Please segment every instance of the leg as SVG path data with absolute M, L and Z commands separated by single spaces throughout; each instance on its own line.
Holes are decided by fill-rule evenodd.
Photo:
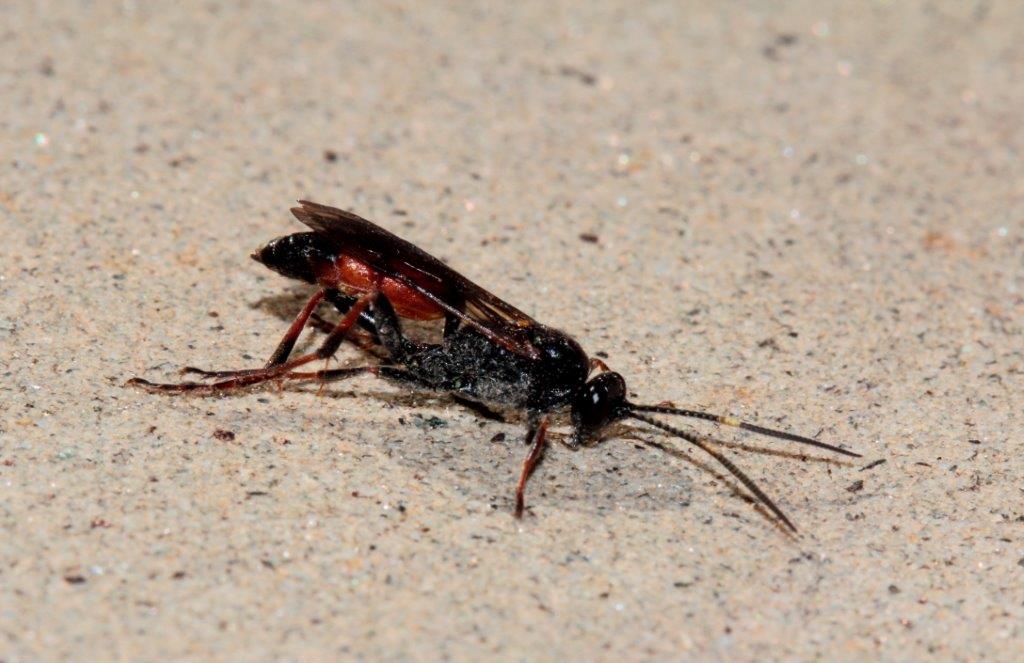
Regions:
M 296 317 L 266 363 L 263 368 L 284 364 L 290 354 L 295 344 L 316 308 L 324 298 L 324 290 L 317 290 Z M 192 366 L 186 366 L 179 372 L 210 377 L 239 377 L 243 375 L 250 375 L 262 369 L 243 369 L 239 371 L 208 371 Z
M 325 291 L 319 290 L 307 303 L 293 322 L 264 367 L 271 367 L 284 363 L 290 354 L 296 342 L 310 317 L 324 297 Z
M 374 325 L 372 333 L 368 334 L 358 329 L 351 329 L 347 338 L 358 347 L 367 351 L 382 345 L 390 353 L 389 361 L 400 363 L 400 359 L 420 346 L 404 338 L 397 315 L 386 298 L 379 298 L 366 307 L 360 308 L 356 319 L 360 326 Z M 333 332 L 336 326 L 313 312 L 319 299 L 313 298 L 301 312 L 271 358 L 273 362 L 284 349 L 290 352 L 303 326 L 308 322 L 322 331 Z M 283 364 L 283 359 L 277 363 L 269 363 L 264 368 L 218 371 L 211 371 L 190 367 L 183 368 L 180 372 L 215 378 L 236 378 L 262 374 L 269 368 Z M 347 316 L 351 313 L 359 300 L 330 289 L 322 292 L 321 297 L 332 303 Z
M 315 312 L 310 317 L 309 325 L 313 328 L 324 333 L 330 333 L 333 329 L 335 325 Z
M 264 368 L 278 365 L 284 362 L 290 354 L 302 331 L 308 325 L 328 334 L 334 330 L 335 325 L 318 315 L 315 310 L 320 302 L 325 300 L 333 304 L 343 314 L 347 313 L 358 298 L 345 295 L 334 289 L 326 289 L 318 292 L 309 300 L 293 322 L 266 364 Z M 379 344 L 372 326 L 373 319 L 368 311 L 362 311 L 358 321 L 361 328 L 370 328 L 370 333 L 360 330 L 353 330 L 349 337 L 350 341 L 361 349 L 368 350 Z M 180 370 L 181 374 L 193 374 L 213 378 L 221 378 L 238 377 L 258 372 L 262 369 L 252 369 L 212 371 L 189 366 Z
M 290 326 L 267 362 L 263 368 L 272 367 L 281 364 L 287 359 L 306 324 L 325 295 L 324 291 L 320 290 L 309 299 Z M 247 369 L 228 371 L 209 371 L 190 366 L 181 369 L 180 374 L 197 374 L 206 377 L 238 377 L 255 373 L 263 369 Z
M 220 382 L 209 384 L 186 383 L 176 384 L 156 384 L 137 378 L 129 380 L 128 384 L 135 385 L 152 392 L 177 392 L 218 393 L 281 378 L 295 369 L 318 359 L 327 359 L 335 353 L 364 310 L 379 296 L 375 291 L 362 296 L 352 307 L 316 351 L 284 363 L 253 370 Z
M 370 350 L 379 346 L 379 342 L 376 338 L 375 334 L 368 333 L 362 329 L 353 329 L 347 339 L 362 350 Z M 335 324 L 329 321 L 314 312 L 310 317 L 309 322 L 309 326 L 324 333 L 329 333 L 334 330 Z M 362 324 L 362 318 L 359 323 Z
M 397 363 L 401 363 L 395 352 L 402 356 L 417 349 L 417 345 L 405 339 L 397 315 L 386 298 L 378 298 L 367 310 L 362 312 L 358 321 L 359 327 L 369 333 L 354 338 L 350 333 L 349 340 L 365 350 L 381 345 L 392 354 L 391 360 Z M 327 290 L 324 298 L 331 303 L 343 314 L 347 313 L 356 299 L 335 290 Z M 329 333 L 334 328 L 333 324 L 314 313 L 311 317 L 311 322 L 318 329 Z
M 515 517 L 521 519 L 525 508 L 525 490 L 526 484 L 543 454 L 546 444 L 546 432 L 548 425 L 548 418 L 543 418 L 540 422 L 531 424 L 527 436 L 527 442 L 532 444 L 529 452 L 523 463 L 521 474 L 517 485 Z
M 345 315 L 356 302 L 358 297 L 345 294 L 338 290 L 334 289 L 328 289 L 325 293 L 325 299 L 335 307 L 341 315 Z M 359 317 L 358 324 L 359 328 L 371 335 L 375 343 L 379 344 L 379 339 L 376 338 L 376 327 L 373 315 L 370 311 L 364 311 Z M 329 327 L 327 330 L 328 334 L 331 330 Z M 326 323 L 331 327 L 330 323 Z
M 284 374 L 279 378 L 290 381 L 310 381 L 324 383 L 344 380 L 365 373 L 376 375 L 380 367 L 374 366 L 364 366 L 360 367 L 356 367 L 333 369 L 327 369 L 316 371 L 302 372 L 304 371 L 295 371 Z
M 400 321 L 391 304 L 385 297 L 379 297 L 369 305 L 373 317 L 375 334 L 380 343 L 387 351 L 392 363 L 405 364 L 409 356 L 427 347 L 406 338 L 402 331 Z
M 361 374 L 367 373 L 379 377 L 417 385 L 423 387 L 430 387 L 418 378 L 405 370 L 394 366 L 364 366 L 356 367 L 319 370 L 321 371 L 302 372 L 296 371 L 285 374 L 280 378 L 292 381 L 312 381 L 324 383 L 343 380 Z
M 281 377 L 290 381 L 312 381 L 322 383 L 347 379 L 359 374 L 367 373 L 415 386 L 423 389 L 436 390 L 435 386 L 426 382 L 421 378 L 404 369 L 386 365 L 384 366 L 373 366 L 331 369 L 312 372 L 291 372 Z M 499 413 L 482 403 L 451 393 L 451 398 L 457 403 L 485 418 L 497 422 L 506 423 L 505 418 Z
M 443 338 L 447 338 L 458 330 L 461 320 L 451 313 L 446 313 L 443 330 Z

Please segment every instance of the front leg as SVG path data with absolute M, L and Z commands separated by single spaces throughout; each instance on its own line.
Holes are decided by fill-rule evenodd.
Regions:
M 545 417 L 537 421 L 532 419 L 527 435 L 526 440 L 531 446 L 527 456 L 524 460 L 516 491 L 516 499 L 515 518 L 521 518 L 525 509 L 525 489 L 528 481 L 544 452 L 546 445 L 546 432 L 549 420 Z

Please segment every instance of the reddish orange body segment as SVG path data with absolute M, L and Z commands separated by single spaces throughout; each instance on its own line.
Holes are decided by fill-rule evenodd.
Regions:
M 351 256 L 341 255 L 336 260 L 317 269 L 317 280 L 321 285 L 341 290 L 351 295 L 362 294 L 376 290 L 388 298 L 398 315 L 407 319 L 424 320 L 433 320 L 443 318 L 446 311 L 428 297 L 397 278 L 382 275 L 365 262 Z M 407 277 L 421 287 L 433 292 L 444 287 L 425 278 L 417 279 L 414 273 Z M 440 298 L 446 293 L 438 292 Z

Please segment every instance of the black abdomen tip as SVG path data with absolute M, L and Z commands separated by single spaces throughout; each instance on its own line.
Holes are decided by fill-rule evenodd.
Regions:
M 334 261 L 333 251 L 323 236 L 314 232 L 304 232 L 284 236 L 273 240 L 252 254 L 252 258 L 278 273 L 287 277 L 301 280 L 313 284 L 316 280 L 314 264 Z

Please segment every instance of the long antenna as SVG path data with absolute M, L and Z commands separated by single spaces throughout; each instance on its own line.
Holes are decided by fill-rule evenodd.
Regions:
M 744 422 L 732 417 L 723 416 L 695 410 L 689 410 L 657 405 L 640 405 L 629 403 L 625 406 L 630 410 L 636 412 L 646 412 L 689 417 L 710 421 L 723 425 L 738 428 L 771 437 L 795 442 L 823 449 L 851 457 L 861 457 L 861 454 L 850 451 L 806 437 L 782 431 L 775 430 Z
M 766 507 L 795 534 L 798 530 L 795 526 L 774 502 L 741 470 L 729 459 L 697 436 L 650 417 L 630 411 L 626 416 L 636 419 L 681 438 L 698 447 L 713 457 L 722 465 L 752 493 Z M 668 450 L 665 446 L 655 441 L 647 441 L 651 445 L 664 450 Z

